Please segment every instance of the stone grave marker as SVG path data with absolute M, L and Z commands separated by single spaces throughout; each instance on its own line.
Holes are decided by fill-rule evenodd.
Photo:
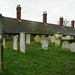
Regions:
M 18 35 L 14 35 L 16 36 L 13 36 L 13 49 L 16 50 L 18 49 Z
M 30 34 L 26 34 L 26 44 L 30 45 L 31 35 Z
M 20 52 L 25 53 L 26 46 L 25 41 L 25 32 L 21 32 L 20 35 Z

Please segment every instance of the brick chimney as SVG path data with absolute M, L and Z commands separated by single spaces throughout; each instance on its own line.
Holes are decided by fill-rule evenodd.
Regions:
M 60 17 L 60 26 L 63 26 L 63 17 Z
M 47 24 L 47 12 L 45 10 L 43 13 L 43 23 Z
M 21 20 L 21 9 L 20 5 L 17 5 L 16 12 L 17 10 L 17 12 L 16 16 L 18 20 Z
M 74 28 L 74 20 L 72 20 L 71 23 L 71 27 Z

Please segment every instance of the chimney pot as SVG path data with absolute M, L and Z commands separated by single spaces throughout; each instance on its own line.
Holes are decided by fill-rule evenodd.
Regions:
M 74 21 L 75 20 L 71 21 L 71 27 L 74 28 Z
M 17 5 L 16 12 L 17 10 L 17 19 L 20 20 L 21 20 L 21 9 L 20 5 L 21 4 Z
M 63 26 L 63 17 L 60 17 L 60 26 Z
M 47 24 L 47 12 L 45 10 L 43 13 L 43 23 Z

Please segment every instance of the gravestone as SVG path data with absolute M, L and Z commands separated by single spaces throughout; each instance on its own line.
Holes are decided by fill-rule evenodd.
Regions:
M 62 37 L 62 40 L 66 40 L 67 38 L 66 37 Z
M 43 38 L 45 39 L 42 39 L 42 49 L 47 50 L 48 50 L 48 42 L 47 38 Z
M 0 36 L 0 74 L 3 70 L 3 49 L 2 38 Z
M 45 35 L 41 35 L 41 39 L 40 43 L 42 43 L 43 39 L 45 39 L 46 36 Z
M 70 35 L 67 35 L 66 38 L 69 39 L 74 39 L 74 37 Z
M 38 39 L 39 35 L 36 35 L 34 39 L 35 39 L 35 42 L 38 42 Z
M 68 50 L 69 52 L 69 47 L 70 45 L 68 41 L 63 41 L 62 46 L 62 50 Z
M 25 39 L 25 32 L 21 32 L 20 35 L 20 52 L 25 53 L 25 46 L 26 48 Z
M 60 46 L 61 44 L 61 39 L 56 39 L 55 42 L 55 46 Z
M 55 36 L 57 39 L 61 39 L 63 35 L 61 34 L 63 33 L 56 33 Z
M 70 50 L 71 52 L 75 52 L 75 42 L 74 42 L 70 44 Z
M 13 49 L 16 50 L 18 49 L 18 35 L 14 35 L 16 36 L 13 36 Z
M 3 38 L 3 48 L 6 48 L 6 40 L 7 39 Z
M 51 36 L 51 43 L 55 43 L 55 41 L 56 37 L 55 36 Z
M 31 35 L 30 34 L 26 34 L 26 44 L 30 45 Z
M 47 38 L 48 40 L 48 45 L 50 45 L 51 36 L 50 34 Z

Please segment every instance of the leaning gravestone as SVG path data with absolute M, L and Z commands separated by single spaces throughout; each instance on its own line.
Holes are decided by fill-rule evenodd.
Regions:
M 18 49 L 18 35 L 14 35 L 16 36 L 13 36 L 13 49 L 16 50 Z
M 30 36 L 30 34 L 26 34 L 26 44 L 30 45 L 31 34 Z
M 25 53 L 25 46 L 26 48 L 25 39 L 25 32 L 21 32 L 20 35 L 20 52 Z
M 47 38 L 43 38 L 45 39 L 42 39 L 42 49 L 47 50 L 48 50 L 48 42 Z
M 0 36 L 0 72 L 4 71 L 3 70 L 3 49 L 2 38 Z

